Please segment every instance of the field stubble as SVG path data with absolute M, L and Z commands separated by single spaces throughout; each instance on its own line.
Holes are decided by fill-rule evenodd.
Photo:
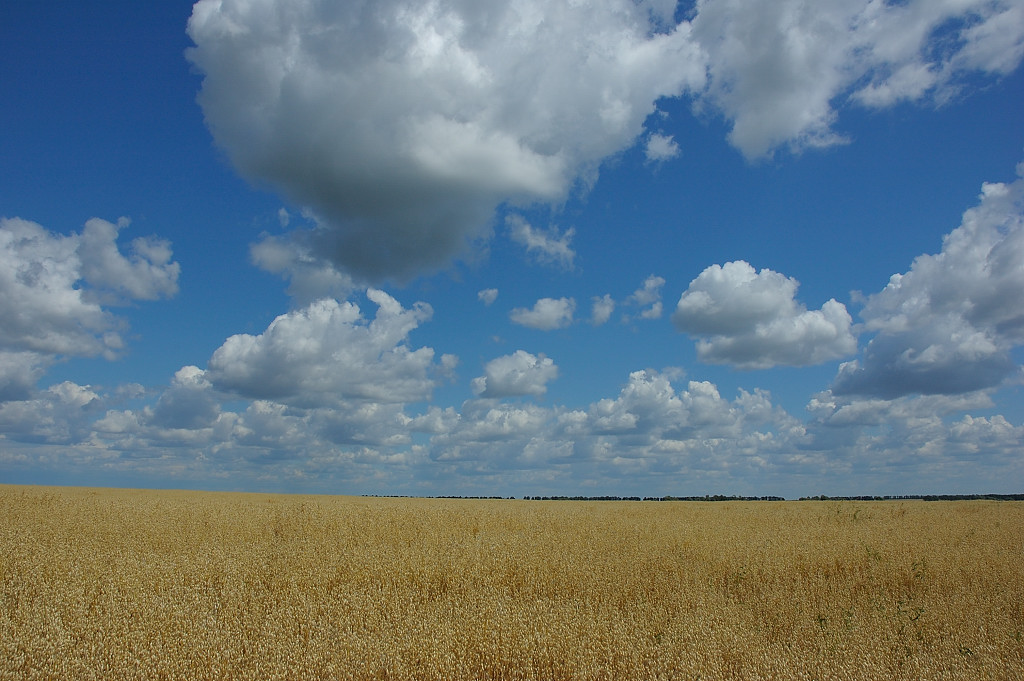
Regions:
M 204 679 L 1024 679 L 1024 502 L 550 502 L 511 500 L 448 500 L 256 495 L 0 486 L 0 679 Z

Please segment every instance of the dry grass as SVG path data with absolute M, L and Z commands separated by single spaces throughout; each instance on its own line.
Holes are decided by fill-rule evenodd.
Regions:
M 1024 503 L 1008 502 L 664 502 L 552 502 L 385 499 L 127 491 L 0 486 L 0 679 L 238 678 L 247 679 L 1024 679 Z

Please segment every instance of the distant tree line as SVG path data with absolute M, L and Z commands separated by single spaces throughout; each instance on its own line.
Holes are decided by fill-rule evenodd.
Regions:
M 660 497 L 620 496 L 571 496 L 553 495 L 551 496 L 524 496 L 522 500 L 551 501 L 684 501 L 785 501 L 785 498 L 778 496 L 743 496 L 733 495 L 673 496 L 669 495 Z M 421 498 L 478 500 L 483 499 L 506 499 L 515 500 L 515 496 L 506 497 L 498 496 L 470 496 L 448 495 L 428 496 L 363 494 L 364 497 L 390 498 Z
M 524 500 L 563 501 L 785 501 L 784 497 L 772 496 L 763 496 L 759 497 L 743 496 L 708 495 L 700 496 L 673 496 L 669 495 L 660 497 L 618 496 L 525 496 Z
M 466 496 L 446 495 L 434 496 L 412 495 L 391 495 L 369 494 L 363 494 L 362 497 L 387 498 L 426 498 L 449 499 L 465 499 L 469 500 L 474 499 L 478 500 L 485 499 L 505 499 L 507 497 L 497 496 Z M 513 495 L 506 499 L 516 499 Z
M 1024 494 L 943 494 L 939 495 L 898 495 L 876 496 L 829 496 L 823 495 L 799 498 L 800 501 L 817 500 L 840 501 L 868 501 L 891 500 L 955 501 L 974 500 L 1019 501 L 1024 501 Z
M 677 496 L 668 495 L 659 497 L 619 496 L 563 496 L 559 495 L 545 496 L 524 496 L 522 500 L 548 501 L 717 501 L 786 501 L 782 496 L 759 496 L 717 495 Z M 800 497 L 799 501 L 875 501 L 898 500 L 951 501 L 974 500 L 1024 501 L 1024 494 L 942 494 L 940 495 L 830 496 L 824 495 Z M 515 500 L 515 496 L 506 497 L 498 496 L 467 496 L 445 495 L 429 497 L 414 495 L 387 495 L 365 494 L 361 496 L 392 498 L 423 498 L 480 500 L 481 499 L 506 499 Z
M 440 496 L 434 497 L 431 498 L 450 499 L 505 499 L 505 497 L 499 496 L 457 496 L 444 495 Z M 507 499 L 516 499 L 512 496 Z

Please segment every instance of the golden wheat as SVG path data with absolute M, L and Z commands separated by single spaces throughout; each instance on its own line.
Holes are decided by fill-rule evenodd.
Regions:
M 0 679 L 1021 679 L 1024 674 L 1024 506 L 1014 502 L 571 502 L 444 500 L 255 495 L 0 486 Z

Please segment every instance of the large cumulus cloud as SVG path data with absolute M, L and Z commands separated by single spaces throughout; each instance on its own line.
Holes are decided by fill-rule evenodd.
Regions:
M 838 394 L 862 394 L 889 398 L 912 394 L 954 394 L 994 387 L 1020 370 L 1009 353 L 1024 342 L 1024 206 L 1024 177 L 1010 183 L 988 183 L 983 186 L 979 204 L 965 212 L 960 226 L 945 236 L 940 253 L 916 257 L 908 273 L 894 275 L 883 290 L 867 298 L 862 314 L 867 329 L 878 332 L 866 347 L 863 359 L 842 365 L 832 390 Z M 1017 170 L 1024 175 L 1024 163 Z
M 851 318 L 844 305 L 834 300 L 827 301 L 820 310 L 808 310 L 794 299 L 798 284 L 794 279 L 768 269 L 758 272 L 745 261 L 734 261 L 721 266 L 713 265 L 704 270 L 681 295 L 672 319 L 679 330 L 698 337 L 697 351 L 701 361 L 732 364 L 743 369 L 760 369 L 779 365 L 804 366 L 851 355 L 856 351 L 856 341 L 851 332 Z
M 1024 11 L 1019 4 L 989 0 L 803 1 L 702 0 L 678 23 L 675 3 L 613 0 L 583 3 L 383 0 L 372 3 L 339 3 L 322 0 L 202 0 L 195 5 L 187 30 L 195 45 L 187 55 L 204 77 L 199 100 L 213 136 L 244 176 L 277 189 L 295 203 L 312 209 L 319 226 L 307 235 L 312 252 L 363 278 L 407 277 L 446 264 L 486 231 L 499 204 L 560 203 L 576 187 L 592 183 L 602 160 L 646 138 L 649 156 L 665 159 L 676 153 L 663 136 L 643 129 L 661 97 L 691 96 L 696 109 L 723 115 L 731 126 L 729 141 L 751 160 L 783 147 L 806 148 L 845 141 L 834 125 L 840 109 L 850 103 L 879 109 L 903 101 L 943 102 L 958 92 L 971 74 L 1005 75 L 1018 66 L 1024 53 Z
M 660 97 L 703 85 L 704 67 L 685 25 L 673 26 L 670 16 L 651 3 L 616 0 L 583 4 L 535 2 L 409 2 L 339 3 L 322 0 L 203 0 L 195 5 L 187 30 L 195 45 L 188 57 L 205 76 L 199 100 L 214 137 L 245 176 L 274 185 L 294 201 L 314 208 L 322 220 L 317 249 L 356 273 L 371 277 L 407 274 L 446 262 L 486 225 L 498 203 L 560 200 L 581 176 L 591 173 L 603 158 L 630 145 Z

